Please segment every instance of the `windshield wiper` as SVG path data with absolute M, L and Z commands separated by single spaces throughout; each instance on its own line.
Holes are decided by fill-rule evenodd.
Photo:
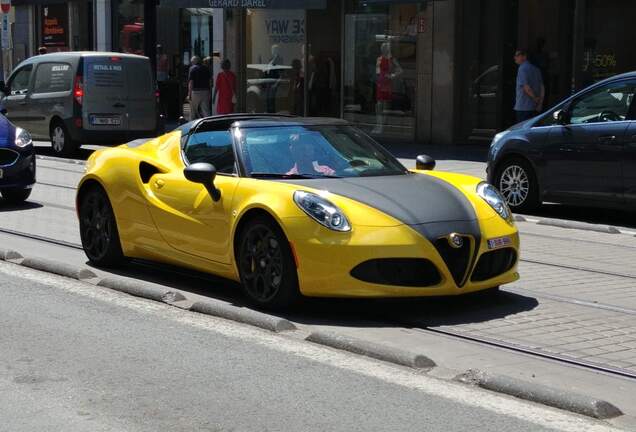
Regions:
M 304 179 L 327 178 L 343 178 L 339 176 L 322 174 L 318 173 L 314 174 L 281 173 L 257 172 L 253 172 L 249 174 L 253 178 L 270 178 L 293 179 Z

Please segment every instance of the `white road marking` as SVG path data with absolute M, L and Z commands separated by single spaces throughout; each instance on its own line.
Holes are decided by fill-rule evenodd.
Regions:
M 17 277 L 75 294 L 111 303 L 143 313 L 149 314 L 201 329 L 294 355 L 393 384 L 420 391 L 434 396 L 441 397 L 466 405 L 488 410 L 495 413 L 533 423 L 540 426 L 570 432 L 590 431 L 599 432 L 618 430 L 609 425 L 573 414 L 456 383 L 432 377 L 403 368 L 319 346 L 287 336 L 275 334 L 256 328 L 212 317 L 184 311 L 170 306 L 134 297 L 107 289 L 0 261 L 0 273 L 13 277 Z

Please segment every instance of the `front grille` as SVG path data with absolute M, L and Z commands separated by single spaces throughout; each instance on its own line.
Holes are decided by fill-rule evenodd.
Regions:
M 457 286 L 463 286 L 467 270 L 471 262 L 471 251 L 472 239 L 467 236 L 460 236 L 463 240 L 462 246 L 458 248 L 455 248 L 450 245 L 447 238 L 441 238 L 435 241 L 434 244 L 438 252 L 444 261 L 454 280 Z
M 6 149 L 0 148 L 0 166 L 6 166 L 11 165 L 16 162 L 17 158 L 18 160 L 19 154 L 15 151 L 10 149 Z
M 516 261 L 516 253 L 514 249 L 510 248 L 501 249 L 484 253 L 479 259 L 471 277 L 471 281 L 475 282 L 484 281 L 500 275 L 506 272 L 512 268 Z
M 384 259 L 375 259 L 366 261 L 358 265 L 350 272 L 353 277 L 362 281 L 378 284 L 411 287 L 423 287 L 436 285 L 441 282 L 441 276 L 433 263 L 427 259 L 413 258 L 388 258 Z

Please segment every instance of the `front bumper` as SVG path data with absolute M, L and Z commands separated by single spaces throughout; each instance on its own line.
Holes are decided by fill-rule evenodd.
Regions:
M 480 222 L 481 238 L 478 244 L 474 244 L 470 262 L 466 267 L 466 276 L 463 282 L 457 283 L 447 264 L 433 244 L 408 226 L 374 227 L 354 226 L 350 233 L 335 233 L 305 218 L 289 218 L 284 221 L 285 231 L 292 245 L 297 263 L 300 288 L 303 295 L 321 297 L 408 297 L 461 295 L 494 287 L 518 280 L 517 264 L 519 255 L 519 238 L 517 228 L 496 217 Z M 429 260 L 439 272 L 439 282 L 428 286 L 405 286 L 366 282 L 351 275 L 352 269 L 364 262 L 388 258 L 416 258 Z M 514 254 L 514 260 L 502 273 L 490 275 L 483 280 L 483 264 L 480 278 L 476 267 L 481 257 L 489 251 L 507 249 Z M 488 239 L 509 238 L 509 244 L 489 250 Z
M 29 148 L 18 152 L 18 157 L 16 161 L 9 165 L 0 165 L 0 170 L 2 170 L 2 175 L 0 179 L 0 188 L 27 188 L 32 186 L 36 181 L 36 160 L 34 147 L 32 146 Z

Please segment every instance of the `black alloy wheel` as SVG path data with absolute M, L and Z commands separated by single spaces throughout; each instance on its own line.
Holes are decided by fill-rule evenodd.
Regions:
M 258 306 L 269 309 L 280 309 L 289 307 L 300 298 L 296 269 L 289 243 L 281 229 L 276 223 L 264 217 L 257 217 L 247 223 L 240 235 L 238 255 L 238 266 L 242 287 L 245 294 L 251 302 Z
M 10 204 L 20 204 L 27 200 L 31 193 L 32 189 L 28 188 L 9 188 L 0 190 L 0 194 L 1 194 L 4 201 Z
M 82 245 L 85 252 L 90 261 L 99 266 L 107 267 L 111 266 L 115 266 L 122 263 L 124 257 L 122 251 L 115 218 L 110 202 L 105 192 L 101 188 L 95 187 L 87 192 L 81 199 L 79 211 L 80 227 L 80 233 Z
M 539 196 L 539 188 L 533 168 L 527 161 L 520 158 L 511 158 L 506 160 L 498 167 L 494 185 L 500 192 L 513 212 L 529 212 L 534 210 L 541 204 Z

